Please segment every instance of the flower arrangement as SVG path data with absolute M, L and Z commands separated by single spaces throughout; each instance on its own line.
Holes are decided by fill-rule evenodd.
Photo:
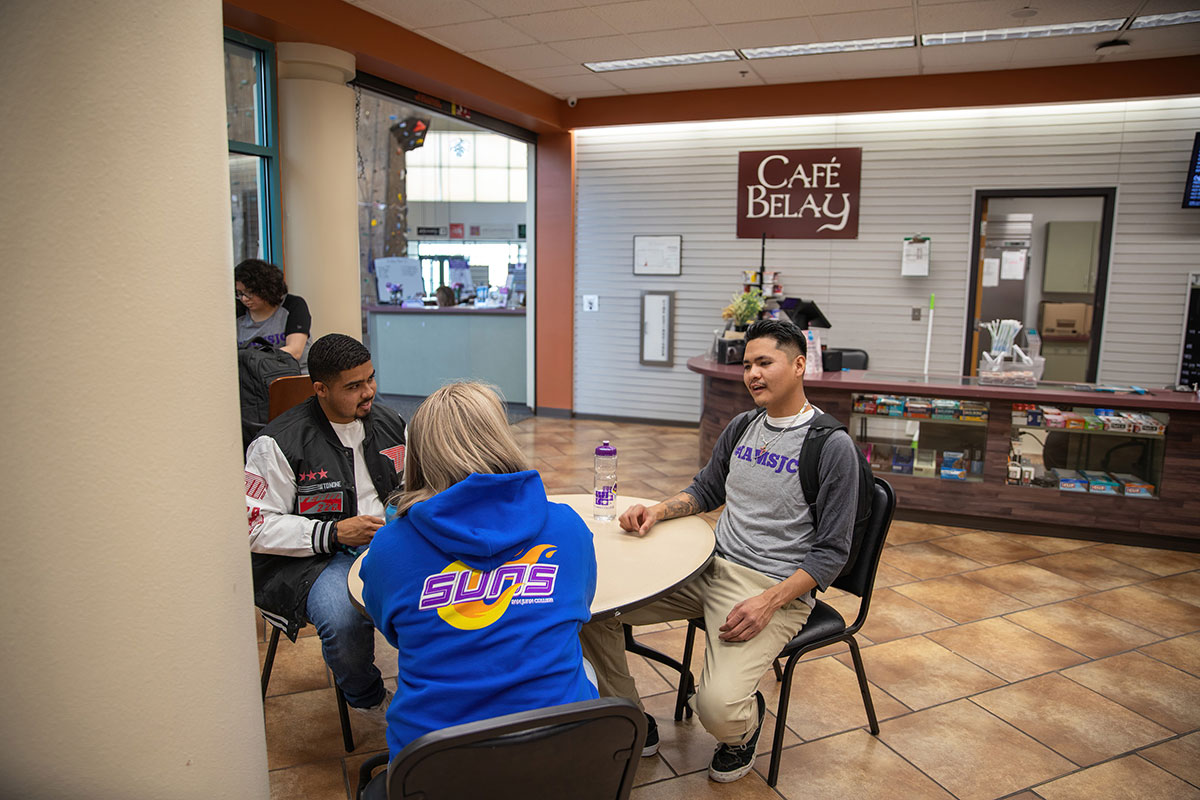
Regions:
M 391 293 L 391 302 L 396 303 L 400 302 L 399 297 L 403 290 L 403 286 L 392 282 L 387 282 L 385 288 Z
M 722 319 L 733 319 L 737 325 L 744 326 L 756 320 L 764 307 L 764 299 L 761 289 L 756 286 L 742 293 L 732 295 L 733 302 L 722 311 Z

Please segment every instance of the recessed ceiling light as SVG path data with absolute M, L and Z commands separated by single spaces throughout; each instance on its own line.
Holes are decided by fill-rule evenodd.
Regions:
M 1011 12 L 1010 15 L 1015 18 L 1030 18 L 1035 16 L 1039 13 L 1037 8 L 1029 6 L 1025 6 Z
M 1189 23 L 1200 22 L 1200 11 L 1185 11 L 1183 12 L 1140 16 L 1136 18 L 1131 26 L 1132 29 L 1137 29 Z
M 582 65 L 595 72 L 603 72 L 655 67 L 672 66 L 731 61 L 739 60 L 739 56 L 734 50 L 671 55 L 597 62 L 586 62 Z
M 923 34 L 921 38 L 922 44 L 927 46 L 1008 40 L 1097 33 L 1117 30 L 1124 25 L 1125 19 L 1112 19 L 1036 26 L 929 34 Z
M 805 55 L 901 48 L 915 46 L 915 36 L 900 36 L 829 42 L 817 42 L 813 43 L 741 49 L 742 55 L 748 59 L 755 59 Z

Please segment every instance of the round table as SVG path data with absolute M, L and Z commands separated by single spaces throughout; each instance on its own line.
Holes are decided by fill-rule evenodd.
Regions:
M 576 511 L 593 533 L 598 570 L 596 592 L 591 605 L 592 620 L 610 618 L 640 607 L 664 596 L 702 571 L 712 559 L 715 549 L 715 536 L 709 523 L 696 515 L 659 522 L 643 537 L 622 531 L 616 519 L 606 522 L 595 521 L 592 514 L 592 496 L 588 494 L 549 495 L 550 501 L 566 504 Z M 362 611 L 362 582 L 359 571 L 363 556 L 359 555 L 349 571 L 348 586 L 352 602 Z M 657 501 L 642 498 L 617 496 L 616 516 L 633 504 L 651 505 Z

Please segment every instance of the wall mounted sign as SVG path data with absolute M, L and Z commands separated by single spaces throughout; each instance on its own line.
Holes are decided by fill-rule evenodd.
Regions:
M 666 275 L 677 276 L 681 274 L 681 234 L 671 236 L 633 236 L 633 274 L 638 275 Z
M 673 340 L 675 292 L 643 291 L 641 295 L 641 331 L 640 364 L 650 366 L 673 366 Z
M 857 238 L 862 152 L 861 148 L 748 151 L 739 153 L 737 238 L 743 238 L 848 239 Z

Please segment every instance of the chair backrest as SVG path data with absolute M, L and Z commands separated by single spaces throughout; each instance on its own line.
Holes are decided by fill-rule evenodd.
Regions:
M 305 375 L 279 377 L 269 384 L 269 399 L 268 422 L 306 399 L 314 394 L 314 390 L 311 378 Z
M 406 746 L 389 764 L 387 779 L 388 799 L 417 798 L 424 800 L 477 797 L 499 800 L 507 798 L 571 798 L 575 800 L 625 800 L 630 794 L 646 733 L 645 715 L 631 702 L 623 698 L 600 698 L 458 725 L 424 735 Z
M 857 349 L 841 349 L 842 357 L 842 366 L 846 369 L 860 369 L 864 370 L 868 368 L 869 359 L 868 354 L 865 350 Z
M 834 581 L 832 586 L 860 597 L 864 600 L 860 606 L 859 621 L 865 617 L 875 576 L 895 508 L 895 495 L 890 485 L 882 478 L 874 475 L 874 492 L 871 517 L 862 541 L 856 562 L 851 570 Z

